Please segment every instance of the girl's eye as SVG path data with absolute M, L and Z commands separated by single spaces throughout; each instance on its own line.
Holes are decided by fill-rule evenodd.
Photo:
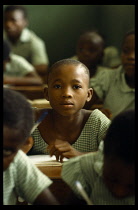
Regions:
M 55 86 L 54 84 L 54 88 L 58 89 L 61 88 L 61 85 L 56 84 Z
M 74 89 L 78 89 L 82 87 L 79 85 L 74 85 L 73 87 Z

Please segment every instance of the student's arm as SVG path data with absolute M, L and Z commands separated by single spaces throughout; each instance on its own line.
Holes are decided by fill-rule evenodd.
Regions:
M 35 200 L 33 204 L 34 205 L 61 205 L 59 203 L 49 189 L 50 188 L 45 188 L 38 196 Z
M 4 76 L 3 82 L 4 84 L 17 85 L 21 86 L 28 85 L 26 86 L 33 85 L 42 85 L 43 83 L 42 79 L 36 74 L 38 73 L 32 72 L 30 73 L 29 73 L 23 77 L 18 77 Z
M 36 71 L 41 78 L 44 83 L 47 83 L 48 67 L 49 66 L 45 64 L 41 64 L 39 65 L 34 65 L 34 66 L 36 70 Z
M 47 73 L 48 65 L 46 64 L 41 64 L 39 65 L 34 65 L 34 66 L 36 70 L 39 75 L 45 75 Z
M 50 156 L 56 155 L 55 156 L 57 161 L 63 162 L 62 161 L 64 157 L 69 159 L 70 158 L 79 156 L 90 152 L 81 152 L 72 147 L 72 146 L 69 142 L 65 141 L 63 141 L 58 139 L 53 143 L 55 144 L 52 144 L 48 145 L 47 150 L 49 152 Z
M 63 190 L 62 194 L 59 194 L 59 193 L 56 189 L 55 191 L 55 186 L 56 188 L 54 181 L 49 187 L 49 188 L 53 194 L 57 199 L 60 203 L 60 205 L 86 205 L 86 202 L 83 200 L 78 198 L 68 184 L 62 179 L 61 178 L 62 184 L 62 190 Z M 62 195 L 62 198 L 61 196 Z

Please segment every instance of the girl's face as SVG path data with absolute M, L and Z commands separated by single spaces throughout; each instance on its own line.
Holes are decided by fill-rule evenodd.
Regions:
M 134 77 L 135 73 L 135 35 L 133 34 L 131 35 L 130 35 L 126 37 L 122 47 L 122 54 L 121 52 L 122 64 L 123 64 L 126 75 L 131 78 L 132 77 Z
M 89 84 L 89 77 L 85 71 L 83 67 L 82 67 L 69 64 L 67 65 L 63 65 L 53 70 L 49 77 L 48 87 L 48 91 L 46 94 L 46 99 L 49 100 L 52 107 L 55 110 L 60 114 L 64 116 L 68 116 L 72 115 L 76 113 L 81 109 L 82 109 L 85 104 L 85 102 L 90 100 L 92 96 L 92 89 L 90 88 L 91 89 L 88 88 Z
M 17 130 L 9 128 L 10 127 L 4 126 L 3 129 L 3 137 L 4 141 L 3 146 L 3 170 L 6 170 L 9 166 L 12 161 L 13 163 L 14 158 L 16 155 L 19 149 L 20 149 L 24 142 L 25 141 L 21 140 L 21 136 Z
M 134 165 L 124 163 L 122 160 L 115 158 L 111 159 L 107 157 L 107 158 L 104 159 L 103 174 L 103 178 L 106 185 L 109 190 L 115 197 L 120 198 L 121 198 L 134 195 L 135 189 L 135 174 Z

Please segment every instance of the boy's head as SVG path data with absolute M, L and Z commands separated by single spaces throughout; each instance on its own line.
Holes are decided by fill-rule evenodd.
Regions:
M 103 174 L 104 180 L 108 188 L 113 194 L 115 196 L 120 198 L 123 197 L 130 196 L 134 194 L 135 176 L 135 137 L 134 133 L 135 121 L 135 112 L 134 110 L 130 110 L 121 113 L 113 119 L 111 124 L 107 132 L 104 142 L 104 159 Z
M 90 78 L 88 69 L 85 65 L 78 61 L 71 59 L 63 59 L 53 64 L 49 70 L 48 79 L 48 88 L 49 89 L 45 88 L 45 93 L 46 99 L 50 101 L 52 108 L 57 110 L 62 113 L 64 109 L 68 114 L 70 114 L 76 112 L 82 108 L 84 106 L 85 102 L 90 100 L 92 96 L 92 90 L 89 86 L 89 78 Z
M 27 25 L 27 12 L 25 8 L 21 5 L 9 5 L 4 8 L 4 26 L 5 32 L 6 32 L 8 37 L 10 38 L 8 39 L 14 40 L 18 40 L 18 38 L 19 38 L 22 31 Z
M 101 63 L 103 57 L 105 44 L 104 39 L 97 31 L 88 31 L 84 33 L 79 37 L 78 43 L 77 41 L 77 46 L 76 50 L 79 61 L 80 61 L 86 65 L 89 69 L 94 68 L 99 64 Z
M 126 74 L 128 78 L 134 78 L 135 74 L 135 32 L 136 31 L 132 30 L 128 32 L 125 36 L 122 43 L 122 51 L 121 56 L 122 62 L 123 68 L 124 66 L 125 74 Z
M 27 140 L 29 138 L 31 129 L 33 125 L 33 112 L 31 107 L 29 103 L 24 96 L 17 92 L 13 90 L 11 90 L 7 88 L 3 88 L 3 140 L 4 138 L 3 147 L 3 159 L 4 163 L 3 166 L 3 170 L 6 170 L 10 164 L 13 160 L 15 156 L 18 151 Z

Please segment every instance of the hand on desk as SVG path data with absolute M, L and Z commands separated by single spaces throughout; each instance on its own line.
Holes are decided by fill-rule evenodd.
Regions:
M 69 142 L 60 140 L 56 140 L 55 142 L 51 144 L 47 147 L 47 151 L 49 152 L 50 156 L 56 155 L 54 156 L 56 156 L 56 160 L 62 162 L 64 157 L 69 158 L 70 158 L 81 155 L 82 153 L 78 151 L 71 146 Z

